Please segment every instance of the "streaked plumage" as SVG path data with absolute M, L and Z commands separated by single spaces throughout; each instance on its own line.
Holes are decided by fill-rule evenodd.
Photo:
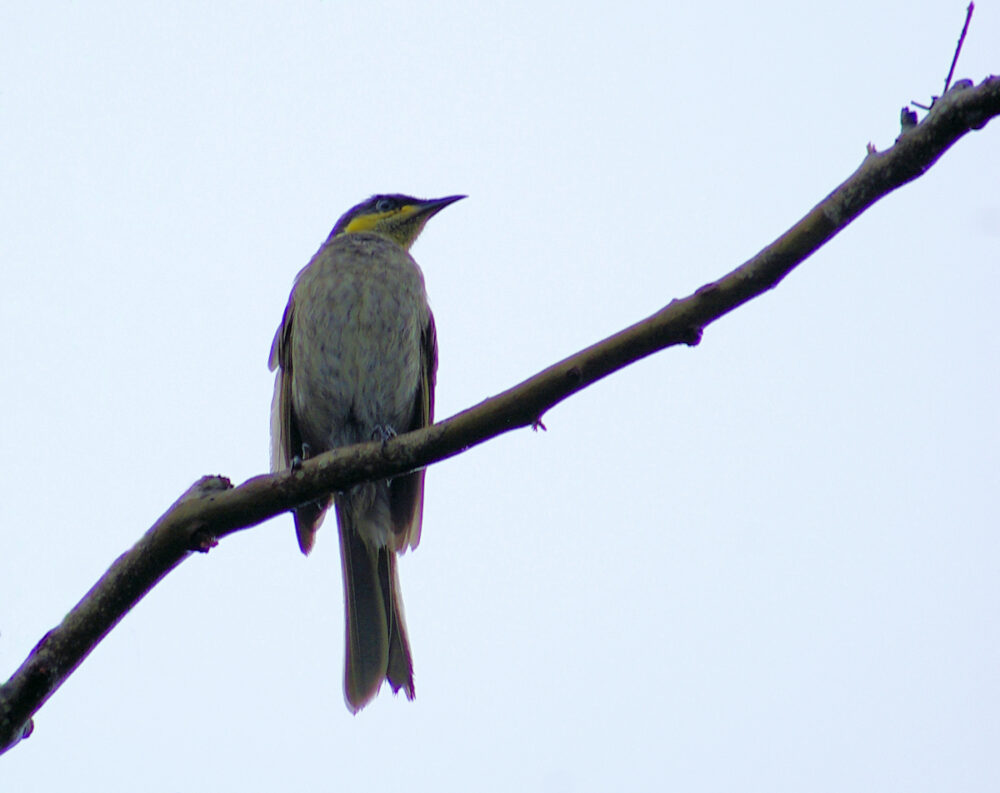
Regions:
M 428 202 L 394 194 L 373 197 L 343 215 L 320 250 L 298 275 L 271 349 L 269 366 L 277 371 L 271 421 L 273 471 L 289 468 L 296 457 L 304 459 L 341 446 L 387 438 L 432 423 L 437 355 L 436 334 L 421 271 L 407 251 L 430 216 L 462 196 Z M 414 698 L 412 662 L 396 568 L 396 555 L 419 543 L 422 512 L 424 474 L 423 470 L 389 480 L 367 483 L 294 510 L 296 530 L 301 551 L 308 554 L 331 499 L 336 507 L 344 581 L 346 628 L 345 699 L 354 713 L 375 696 L 383 680 Z

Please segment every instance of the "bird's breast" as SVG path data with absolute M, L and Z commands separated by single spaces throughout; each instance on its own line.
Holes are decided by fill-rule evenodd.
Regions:
M 409 429 L 421 372 L 421 335 L 430 315 L 421 272 L 408 253 L 391 242 L 372 235 L 346 235 L 329 241 L 300 274 L 293 293 L 294 313 L 292 332 L 292 399 L 303 438 L 316 453 L 345 444 L 372 440 L 378 428 L 402 432 Z

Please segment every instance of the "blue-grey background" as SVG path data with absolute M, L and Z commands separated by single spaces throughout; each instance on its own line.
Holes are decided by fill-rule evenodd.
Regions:
M 587 390 L 547 414 L 548 433 L 514 432 L 429 470 L 423 542 L 400 566 L 416 664 L 416 702 L 385 692 L 356 718 L 342 704 L 342 604 L 337 541 L 328 525 L 308 561 L 298 553 L 288 515 L 241 534 L 184 564 L 135 609 L 39 713 L 35 735 L 0 760 L 0 790 L 23 791 L 523 790 L 528 791 L 995 791 L 1000 785 L 1000 452 L 997 298 L 1000 287 L 1000 133 L 996 123 L 962 140 L 928 175 L 879 203 L 772 292 L 710 327 L 700 348 L 665 351 Z M 221 472 L 237 482 L 266 470 L 271 379 L 265 359 L 293 279 L 345 209 L 374 192 L 471 196 L 434 219 L 413 251 L 424 269 L 440 335 L 439 418 L 476 403 L 729 271 L 776 237 L 861 164 L 867 144 L 891 146 L 901 105 L 940 92 L 964 15 L 965 2 L 562 3 L 310 2 L 12 3 L 0 7 L 0 328 L 4 337 L 0 489 L 0 678 L 4 676 L 197 476 Z M 980 3 L 956 76 L 979 79 L 1000 68 L 1000 11 Z

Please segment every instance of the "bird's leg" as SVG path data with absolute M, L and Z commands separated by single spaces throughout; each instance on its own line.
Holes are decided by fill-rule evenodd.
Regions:
M 397 436 L 397 431 L 390 425 L 377 424 L 374 428 L 371 434 L 373 440 L 381 440 L 383 447 L 387 441 Z
M 307 443 L 302 443 L 301 455 L 293 455 L 291 462 L 291 470 L 296 471 L 302 467 L 303 462 L 311 456 L 311 446 Z

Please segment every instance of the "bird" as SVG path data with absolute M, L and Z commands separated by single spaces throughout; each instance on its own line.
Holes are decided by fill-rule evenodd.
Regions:
M 433 423 L 437 362 L 437 335 L 422 272 L 408 251 L 430 218 L 465 195 L 423 200 L 400 194 L 379 194 L 357 204 L 340 217 L 322 246 L 297 276 L 270 350 L 269 369 L 276 372 L 271 412 L 271 471 L 295 468 L 311 456 L 353 444 L 389 438 Z M 354 714 L 373 699 L 384 681 L 414 699 L 413 665 L 397 571 L 397 555 L 418 545 L 422 522 L 424 469 L 400 476 L 358 485 L 295 507 L 293 514 L 299 549 L 308 556 L 328 507 L 335 507 L 340 544 L 344 591 L 346 647 L 344 691 L 347 708 Z

